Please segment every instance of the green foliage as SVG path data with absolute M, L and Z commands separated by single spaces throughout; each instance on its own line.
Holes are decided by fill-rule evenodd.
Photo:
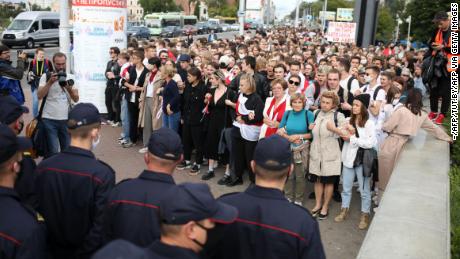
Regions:
M 411 0 L 407 5 L 404 13 L 401 18 L 405 22 L 400 25 L 400 35 L 407 35 L 407 31 L 408 25 L 405 21 L 410 15 L 412 16 L 411 27 L 411 36 L 413 40 L 418 41 L 427 42 L 430 38 L 432 34 L 436 27 L 433 23 L 432 20 L 437 11 L 450 11 L 450 3 L 456 1 L 446 0 L 427 1 L 425 0 Z
M 451 212 L 450 210 L 451 216 L 451 255 L 452 259 L 460 259 L 460 168 L 456 165 L 451 168 L 450 173 L 450 206 Z
M 11 5 L 3 4 L 4 5 L 0 5 L 0 27 L 3 28 L 7 27 L 10 24 L 11 20 L 12 19 L 18 15 L 20 13 L 24 11 L 25 5 L 21 5 L 21 6 L 17 8 Z
M 238 8 L 238 3 L 235 5 L 228 5 L 226 1 L 224 0 L 208 0 L 207 3 L 208 7 L 209 17 L 221 16 L 226 17 L 236 17 Z
M 451 167 L 449 175 L 450 175 L 450 207 L 451 229 L 451 259 L 460 259 L 460 139 L 457 139 L 451 146 Z M 444 126 L 450 135 L 451 126 L 450 124 L 451 118 L 451 114 L 444 120 Z
M 394 29 L 396 25 L 396 21 L 394 17 L 393 17 L 389 8 L 387 7 L 381 6 L 379 7 L 378 16 L 376 38 L 378 40 L 388 41 L 392 39 Z
M 144 10 L 144 13 L 147 14 L 155 12 L 167 12 L 180 11 L 180 8 L 175 4 L 174 0 L 139 0 L 140 5 L 141 5 Z

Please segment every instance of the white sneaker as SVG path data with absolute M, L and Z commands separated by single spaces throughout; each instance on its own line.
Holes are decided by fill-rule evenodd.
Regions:
M 301 206 L 304 206 L 301 204 L 303 203 L 299 201 L 295 201 L 294 204 Z
M 147 153 L 148 149 L 147 147 L 143 147 L 145 148 L 141 148 L 138 152 L 142 154 Z
M 119 141 L 120 146 L 121 145 L 123 145 L 129 142 L 125 139 L 123 139 Z
M 121 126 L 120 122 L 115 122 L 117 123 L 113 123 L 112 126 L 113 127 L 120 127 Z

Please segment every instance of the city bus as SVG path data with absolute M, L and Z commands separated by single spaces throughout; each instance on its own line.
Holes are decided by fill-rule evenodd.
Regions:
M 194 15 L 184 15 L 183 13 L 172 12 L 168 13 L 154 13 L 145 15 L 144 19 L 145 25 L 149 28 L 151 35 L 158 36 L 161 32 L 163 27 L 172 26 L 179 26 L 181 27 L 185 25 L 195 25 L 197 22 L 197 17 Z

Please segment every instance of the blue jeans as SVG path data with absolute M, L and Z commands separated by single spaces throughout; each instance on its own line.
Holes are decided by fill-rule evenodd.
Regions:
M 128 110 L 128 103 L 125 97 L 125 96 L 122 97 L 121 106 L 121 113 L 122 131 L 122 136 L 125 140 L 130 141 L 130 120 Z
M 371 177 L 363 177 L 363 166 L 361 165 L 357 167 L 350 168 L 343 166 L 342 174 L 343 180 L 342 203 L 342 208 L 349 208 L 352 195 L 352 189 L 354 180 L 356 175 L 358 180 L 360 193 L 361 193 L 361 211 L 364 213 L 370 213 L 371 203 L 371 194 L 370 181 Z
M 33 116 L 34 118 L 38 116 L 39 110 L 38 90 L 37 88 L 36 88 L 31 86 L 32 100 L 32 106 Z
M 163 113 L 162 117 L 163 127 L 169 128 L 174 130 L 176 133 L 177 131 L 178 133 L 181 114 L 182 113 L 179 112 L 175 113 L 171 114 L 173 115 L 168 115 L 165 113 Z
M 66 149 L 70 144 L 70 137 L 67 130 L 67 120 L 55 120 L 43 118 L 43 125 L 45 126 L 48 142 L 49 150 L 45 157 L 48 157 Z

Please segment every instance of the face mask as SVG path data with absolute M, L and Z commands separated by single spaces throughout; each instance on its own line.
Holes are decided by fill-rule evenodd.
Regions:
M 100 142 L 100 135 L 98 132 L 97 139 L 92 141 L 92 148 L 90 149 L 94 150 Z
M 177 52 L 178 51 L 181 51 L 181 47 L 176 47 Z
M 372 79 L 371 76 L 365 75 L 364 77 L 366 82 L 369 83 L 370 83 Z
M 21 133 L 24 127 L 24 121 L 19 121 L 19 125 L 17 129 L 18 131 L 18 135 Z
M 367 60 L 364 60 L 364 59 L 359 62 L 363 65 L 365 65 L 367 62 Z
M 239 54 L 239 58 L 241 59 L 245 58 L 245 54 Z
M 200 251 L 201 258 L 210 258 L 213 253 L 212 251 L 216 249 L 216 247 L 219 247 L 220 243 L 224 238 L 227 231 L 227 229 L 228 225 L 220 224 L 216 224 L 214 228 L 212 229 L 206 229 L 207 233 L 207 239 L 206 243 L 202 246 L 200 247 L 204 248 Z M 199 243 L 195 241 L 195 243 L 196 243 L 200 245 Z
M 393 98 L 392 105 L 395 106 L 399 103 L 400 99 L 401 98 L 395 98 L 394 100 Z

